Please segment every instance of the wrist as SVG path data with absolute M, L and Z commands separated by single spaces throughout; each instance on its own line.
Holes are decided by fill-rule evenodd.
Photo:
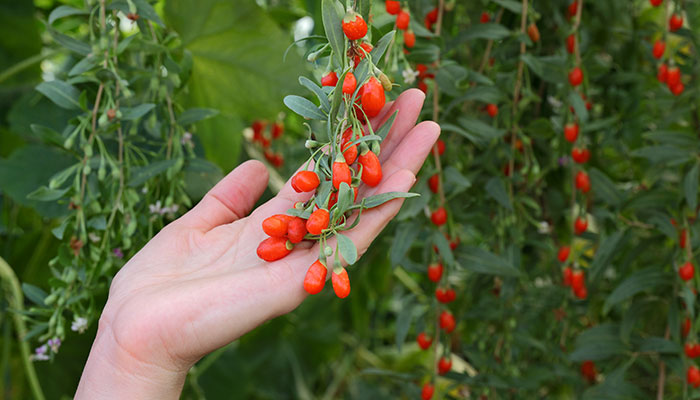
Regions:
M 120 346 L 113 333 L 112 328 L 101 324 L 93 344 L 76 393 L 75 399 L 105 399 L 142 398 L 179 399 L 188 369 L 184 368 L 160 365 L 130 352 Z

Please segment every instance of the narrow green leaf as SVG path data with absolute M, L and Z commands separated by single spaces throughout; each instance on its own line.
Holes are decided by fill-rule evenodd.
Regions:
M 156 104 L 148 103 L 144 103 L 133 107 L 124 107 L 120 108 L 122 115 L 121 120 L 135 120 L 142 117 L 154 108 Z
M 656 287 L 670 284 L 672 281 L 667 273 L 659 269 L 659 266 L 653 266 L 635 272 L 629 276 L 621 283 L 614 290 L 607 298 L 602 311 L 606 313 L 615 305 L 633 296 L 638 293 L 656 288 Z
M 693 149 L 681 148 L 671 145 L 654 145 L 644 147 L 631 151 L 630 154 L 634 157 L 639 157 L 648 159 L 651 163 L 667 163 L 670 165 L 678 165 L 690 161 L 695 155 Z
M 687 173 L 684 179 L 684 191 L 686 202 L 690 210 L 695 210 L 697 206 L 698 178 L 699 180 L 699 166 L 697 161 Z
M 475 24 L 467 28 L 462 30 L 458 36 L 457 41 L 462 42 L 475 39 L 479 39 L 500 40 L 511 35 L 511 31 L 502 25 L 495 23 L 482 23 L 478 24 Z
M 395 339 L 398 350 L 400 352 L 405 341 L 412 322 L 414 317 L 414 309 L 415 303 L 412 301 L 413 297 L 412 295 L 401 300 L 402 307 L 397 316 L 396 321 L 396 328 Z
M 517 14 L 521 14 L 522 12 L 522 4 L 519 2 L 512 0 L 490 0 L 493 2 L 507 9 L 512 12 Z
M 390 259 L 393 266 L 397 265 L 401 263 L 411 246 L 414 242 L 420 232 L 413 223 L 402 223 L 397 226 L 390 250 Z
M 389 45 L 394 38 L 396 31 L 392 30 L 384 35 L 383 37 L 378 40 L 375 46 L 370 53 L 373 63 L 378 64 L 381 59 L 386 51 Z
M 41 83 L 35 89 L 43 94 L 58 106 L 67 109 L 80 109 L 79 98 L 79 93 L 77 89 L 71 85 L 61 80 L 55 80 Z
M 346 183 L 342 182 L 339 188 L 337 198 L 337 205 L 336 214 L 333 218 L 337 220 L 339 218 L 353 205 L 354 199 L 354 192 L 352 188 Z
M 508 260 L 500 256 L 478 247 L 470 246 L 466 246 L 461 254 L 458 255 L 459 265 L 468 270 L 477 273 L 506 276 L 516 276 L 520 275 L 520 271 Z
M 31 200 L 42 201 L 54 201 L 60 199 L 70 188 L 58 189 L 51 189 L 45 186 L 42 186 L 37 189 L 31 193 L 27 195 L 27 198 Z
M 30 125 L 31 130 L 35 135 L 38 139 L 45 143 L 56 145 L 62 147 L 64 140 L 63 136 L 59 133 L 50 128 L 41 125 L 35 124 Z
M 313 103 L 307 99 L 300 96 L 294 95 L 289 95 L 284 98 L 284 104 L 293 111 L 303 117 L 311 119 L 326 120 L 327 116 Z
M 22 289 L 24 293 L 25 297 L 34 303 L 40 306 L 45 306 L 44 300 L 47 296 L 47 293 L 39 287 L 26 283 L 22 283 Z
M 345 49 L 345 37 L 342 28 L 343 8 L 336 0 L 322 0 L 321 5 L 323 23 L 325 32 L 333 51 L 333 59 L 338 67 L 342 67 L 342 61 Z
M 594 327 L 583 332 L 576 338 L 574 351 L 568 356 L 572 361 L 579 362 L 587 360 L 594 360 L 592 361 L 602 360 L 613 356 L 625 354 L 628 350 L 620 338 L 618 325 L 609 323 L 605 323 Z
M 455 264 L 455 259 L 452 251 L 450 247 L 449 243 L 443 233 L 435 230 L 431 236 L 431 240 L 438 250 L 438 253 L 445 263 L 450 266 Z
M 339 249 L 340 253 L 345 261 L 350 265 L 354 264 L 357 260 L 358 256 L 356 247 L 350 238 L 337 232 L 336 236 Z
M 91 48 L 89 44 L 59 32 L 52 28 L 48 27 L 48 31 L 54 40 L 59 44 L 63 46 L 69 50 L 82 56 L 86 56 L 91 53 Z
M 458 119 L 460 126 L 466 130 L 471 135 L 476 136 L 481 144 L 486 144 L 493 139 L 497 139 L 502 137 L 506 131 L 502 129 L 499 129 L 487 124 L 476 118 L 463 116 Z
M 166 25 L 161 19 L 153 7 L 145 0 L 132 0 L 137 9 L 139 15 L 154 22 L 163 27 Z
M 171 167 L 175 165 L 176 160 L 172 159 L 167 160 L 162 160 L 153 162 L 146 166 L 131 169 L 131 176 L 128 182 L 128 186 L 133 187 L 139 186 L 154 177 L 164 172 Z
M 575 110 L 576 116 L 584 125 L 588 120 L 588 111 L 586 107 L 585 103 L 580 94 L 575 90 L 570 91 L 568 96 L 569 102 Z
M 589 274 L 591 280 L 595 280 L 598 276 L 610 263 L 613 258 L 617 253 L 618 248 L 625 231 L 617 231 L 609 236 L 601 238 L 599 247 L 594 257 Z
M 589 172 L 593 189 L 595 196 L 610 205 L 616 207 L 620 205 L 624 200 L 623 194 L 618 189 L 614 182 L 603 172 L 596 168 L 592 168 Z
M 208 108 L 191 108 L 186 110 L 179 115 L 177 119 L 178 124 L 184 126 L 190 125 L 200 121 L 208 119 L 213 117 L 219 114 L 219 110 Z
M 510 210 L 514 210 L 512 205 L 506 189 L 505 185 L 500 178 L 494 177 L 487 182 L 485 188 L 486 192 L 493 198 L 502 206 Z
M 639 343 L 637 347 L 637 351 L 642 352 L 666 353 L 675 354 L 680 354 L 683 350 L 680 345 L 674 342 L 664 338 L 660 337 L 650 337 L 644 339 Z
M 73 66 L 69 71 L 68 76 L 73 77 L 79 75 L 88 71 L 96 67 L 97 65 L 97 59 L 91 53 L 82 59 Z
M 366 209 L 373 208 L 383 204 L 394 199 L 403 198 L 408 198 L 420 196 L 416 193 L 400 192 L 388 192 L 368 197 L 363 200 L 363 207 Z
M 396 117 L 398 113 L 397 109 L 391 116 L 376 132 L 375 130 L 375 135 L 380 137 L 382 141 L 384 139 L 385 139 L 394 123 Z
M 314 93 L 319 100 L 322 108 L 326 113 L 330 112 L 330 104 L 328 99 L 328 95 L 317 85 L 314 82 L 303 76 L 299 76 L 299 83 Z
M 68 16 L 75 15 L 86 15 L 89 13 L 85 10 L 79 9 L 69 6 L 65 5 L 61 5 L 53 10 L 49 15 L 48 22 L 50 25 L 58 19 Z

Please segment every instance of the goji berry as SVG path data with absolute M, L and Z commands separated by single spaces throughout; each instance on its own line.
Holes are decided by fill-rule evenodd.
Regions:
M 428 349 L 431 346 L 432 342 L 432 338 L 425 333 L 426 332 L 423 332 L 419 333 L 416 339 L 417 342 L 420 348 L 424 350 Z
M 682 327 L 682 333 L 683 337 L 686 337 L 690 331 L 691 327 L 691 321 L 690 319 L 686 317 L 683 322 Z
M 330 217 L 329 211 L 325 209 L 321 208 L 314 211 L 310 216 L 306 222 L 306 227 L 307 231 L 313 235 L 321 235 L 322 231 L 328 228 Z
M 358 159 L 359 164 L 362 165 L 362 173 L 361 178 L 364 183 L 371 187 L 374 187 L 378 185 L 382 178 L 382 169 L 381 164 L 378 158 L 375 153 L 370 150 L 365 153 L 360 155 Z
M 669 27 L 670 31 L 674 32 L 680 29 L 683 25 L 683 19 L 682 15 L 678 14 L 674 14 L 670 17 L 669 22 Z
M 351 186 L 352 177 L 350 169 L 343 156 L 342 162 L 337 160 L 333 163 L 332 174 L 332 178 L 333 188 L 339 189 L 341 183 L 344 182 Z
M 584 286 L 578 287 L 573 289 L 574 295 L 579 299 L 583 300 L 587 298 L 587 289 L 585 285 Z
M 689 384 L 696 388 L 700 387 L 700 370 L 694 365 L 692 365 L 688 368 L 687 373 L 687 380 Z
M 436 142 L 437 150 L 438 148 L 438 153 L 440 156 L 444 154 L 446 147 L 445 143 L 442 139 L 438 139 Z
M 410 14 L 403 10 L 402 10 L 397 14 L 396 21 L 396 27 L 400 30 L 404 30 L 408 28 L 410 20 Z
M 305 276 L 303 285 L 306 292 L 312 295 L 321 292 L 325 284 L 327 272 L 327 268 L 320 260 L 316 260 L 309 268 Z
M 437 7 L 436 7 L 426 14 L 427 19 L 432 23 L 436 23 L 438 19 L 438 12 L 439 12 Z
M 385 2 L 385 6 L 387 13 L 391 15 L 394 15 L 398 14 L 401 10 L 401 6 L 400 1 L 392 0 L 386 0 Z
M 347 297 L 350 293 L 351 289 L 348 275 L 347 270 L 343 268 L 341 272 L 337 274 L 333 271 L 332 278 L 332 285 L 336 296 L 342 299 Z
M 431 213 L 431 220 L 435 225 L 440 226 L 446 223 L 447 217 L 447 213 L 444 207 L 440 207 Z
M 563 282 L 564 286 L 572 286 L 573 270 L 569 267 L 565 267 L 563 271 Z
M 287 256 L 291 252 L 293 245 L 286 238 L 280 237 L 269 237 L 260 243 L 257 249 L 257 255 L 262 259 L 266 261 L 275 261 Z
M 363 86 L 361 97 L 362 108 L 368 117 L 373 117 L 379 114 L 379 113 L 385 104 L 385 95 L 383 87 L 379 81 L 375 77 L 371 77 Z
M 421 393 L 421 399 L 424 400 L 430 400 L 432 397 L 434 393 L 434 387 L 433 385 L 429 383 L 425 383 L 422 388 Z
M 536 24 L 533 23 L 528 26 L 527 32 L 530 39 L 534 42 L 538 42 L 540 39 L 540 33 Z
M 356 79 L 353 73 L 349 72 L 345 75 L 342 87 L 342 92 L 345 94 L 353 94 L 356 88 Z
M 412 30 L 408 29 L 408 30 L 404 31 L 403 35 L 404 41 L 405 46 L 409 48 L 413 48 L 415 44 L 416 38 L 414 33 Z
M 577 163 L 581 164 L 585 163 L 589 160 L 590 156 L 590 150 L 586 149 L 573 148 L 571 153 L 572 157 L 573 160 Z
M 565 125 L 564 130 L 564 135 L 566 140 L 572 143 L 575 142 L 578 136 L 579 132 L 579 128 L 578 124 L 574 123 L 569 123 Z
M 571 54 L 573 54 L 575 50 L 576 42 L 576 38 L 575 34 L 571 34 L 567 36 L 566 43 L 567 52 Z
M 559 249 L 557 257 L 559 261 L 563 263 L 567 261 L 569 257 L 571 249 L 569 246 L 563 246 Z
M 456 325 L 456 323 L 454 317 L 450 312 L 446 311 L 442 311 L 442 312 L 439 317 L 439 322 L 440 328 L 445 330 L 446 332 L 450 333 L 455 329 Z
M 489 103 L 486 108 L 487 112 L 489 115 L 489 116 L 493 118 L 494 117 L 498 114 L 498 107 L 496 104 L 490 103 Z
M 669 88 L 670 88 L 674 86 L 678 83 L 680 82 L 681 74 L 680 76 L 680 71 L 678 67 L 671 67 L 667 69 L 667 77 L 666 82 Z
M 580 189 L 583 193 L 587 193 L 590 189 L 590 183 L 589 176 L 583 171 L 578 171 L 575 177 L 575 185 L 577 189 Z
M 306 225 L 306 221 L 300 217 L 295 217 L 289 221 L 287 231 L 287 236 L 290 242 L 294 244 L 301 242 L 307 233 Z
M 262 222 L 262 227 L 264 232 L 270 236 L 277 237 L 285 237 L 287 234 L 288 225 L 293 217 L 286 215 L 282 214 L 278 214 L 267 218 Z
M 314 172 L 305 170 L 306 171 L 300 171 L 292 177 L 291 184 L 292 188 L 297 192 L 309 192 L 315 190 L 319 186 L 320 182 L 318 175 Z
M 568 77 L 569 81 L 572 86 L 577 86 L 581 84 L 583 80 L 583 74 L 582 70 L 578 67 L 574 67 L 569 73 Z
M 348 11 L 342 21 L 342 29 L 344 33 L 349 40 L 355 40 L 360 39 L 366 35 L 368 30 L 367 24 L 361 16 L 353 11 Z
M 661 3 L 662 5 L 663 0 L 650 0 L 651 5 L 655 7 L 660 5 Z
M 338 82 L 338 78 L 336 72 L 332 71 L 327 74 L 327 75 L 323 76 L 321 80 L 322 86 L 336 86 Z
M 578 3 L 577 1 L 573 1 L 568 7 L 568 17 L 570 18 L 576 15 L 578 7 Z
M 693 264 L 689 261 L 679 268 L 679 275 L 682 280 L 687 281 L 691 280 L 694 276 L 694 272 L 695 272 Z
M 480 18 L 480 22 L 482 23 L 486 23 L 490 22 L 491 18 L 490 14 L 488 12 L 484 11 L 481 15 Z
M 679 246 L 682 250 L 683 249 L 686 247 L 687 241 L 687 233 L 686 229 L 681 229 L 681 230 L 679 233 Z
M 441 357 L 438 363 L 438 374 L 443 375 L 450 371 L 452 366 L 452 361 L 448 358 L 444 357 Z
M 575 233 L 575 234 L 579 235 L 586 231 L 588 224 L 587 220 L 580 217 L 578 217 L 575 221 L 574 227 Z
M 573 271 L 572 276 L 571 286 L 575 289 L 578 288 L 585 286 L 585 276 L 584 271 L 580 270 L 575 270 L 577 271 Z
M 350 145 L 353 140 L 353 132 L 352 128 L 347 128 L 343 134 L 341 144 L 341 148 L 345 161 L 348 165 L 352 164 L 356 160 L 358 153 L 358 149 L 356 144 Z
M 678 96 L 683 93 L 684 89 L 684 84 L 679 82 L 671 87 L 670 89 L 672 93 L 676 96 Z
M 700 356 L 700 345 L 696 343 L 697 344 L 693 344 L 689 342 L 686 342 L 684 346 L 684 351 L 687 357 L 690 358 L 695 358 L 699 356 Z
M 434 174 L 429 178 L 428 182 L 430 190 L 434 193 L 437 193 L 439 188 L 439 174 Z
M 653 56 L 657 59 L 659 59 L 664 55 L 665 49 L 666 48 L 665 44 L 662 40 L 658 40 L 654 43 L 652 51 Z
M 594 382 L 597 374 L 596 369 L 596 367 L 593 361 L 587 360 L 582 363 L 581 368 L 581 373 L 585 379 L 586 378 L 589 382 Z
M 434 263 L 434 264 L 429 265 L 427 272 L 428 277 L 431 281 L 435 282 L 439 282 L 443 273 L 444 268 L 442 264 L 438 263 Z
M 273 138 L 278 138 L 283 134 L 284 130 L 284 125 L 280 122 L 276 122 L 278 123 L 273 124 L 271 132 Z

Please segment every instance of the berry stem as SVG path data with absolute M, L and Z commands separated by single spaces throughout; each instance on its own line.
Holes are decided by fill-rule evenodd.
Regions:
M 487 46 L 480 66 L 478 72 L 481 73 L 484 71 L 489 61 L 491 51 L 493 46 L 494 40 L 490 39 L 487 44 Z M 503 14 L 504 8 L 502 7 L 499 11 L 494 21 L 496 24 L 500 23 Z
M 582 9 L 583 5 L 583 0 L 579 0 L 578 3 L 575 19 L 574 27 L 573 27 L 575 38 L 575 47 L 574 45 L 576 67 L 580 67 L 581 63 L 580 51 L 579 40 L 579 36 L 578 32 L 581 20 Z

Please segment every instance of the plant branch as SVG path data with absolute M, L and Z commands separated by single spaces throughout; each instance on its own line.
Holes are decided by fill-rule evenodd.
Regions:
M 509 195 L 512 202 L 513 196 L 513 185 L 512 178 L 514 175 L 514 163 L 516 151 L 516 139 L 518 128 L 516 117 L 522 83 L 522 79 L 524 67 L 524 62 L 522 58 L 526 51 L 526 46 L 525 42 L 521 42 L 520 49 L 520 55 L 519 59 L 516 79 L 513 94 L 513 103 L 511 115 L 511 157 L 509 161 L 509 171 L 511 179 L 509 179 Z M 521 33 L 525 35 L 526 31 L 528 5 L 528 0 L 523 0 L 522 3 L 521 26 Z
M 487 46 L 480 66 L 478 72 L 481 73 L 485 70 L 487 64 L 488 64 L 494 41 L 493 39 L 490 39 L 487 44 Z M 499 24 L 505 8 L 501 8 L 498 13 L 494 21 L 495 23 Z

